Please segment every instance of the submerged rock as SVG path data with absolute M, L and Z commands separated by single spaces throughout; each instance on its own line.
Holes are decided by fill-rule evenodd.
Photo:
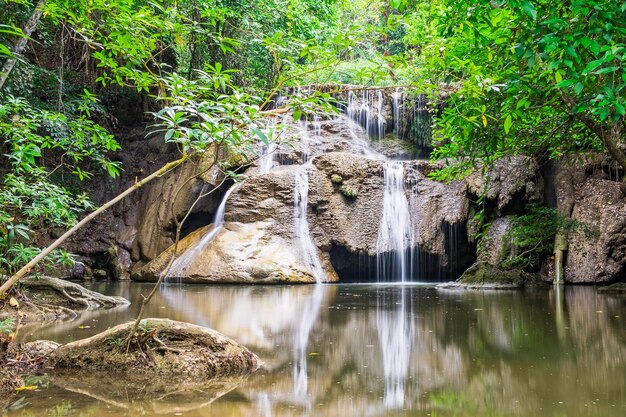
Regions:
M 622 295 L 626 296 L 626 282 L 621 282 L 623 283 L 616 283 L 611 285 L 598 287 L 597 291 L 599 292 L 597 293 L 607 294 L 611 294 Z
M 255 371 L 259 367 L 260 359 L 246 348 L 216 331 L 196 325 L 164 319 L 144 319 L 141 323 L 138 333 L 131 344 L 131 348 L 127 354 L 125 341 L 134 323 L 121 324 L 95 336 L 63 345 L 49 354 L 47 363 L 58 371 L 64 369 L 85 372 L 102 372 L 130 375 L 157 375 L 175 377 L 185 380 L 208 379 L 220 376 L 241 375 Z
M 145 415 L 175 415 L 203 408 L 239 386 L 247 379 L 246 375 L 231 376 L 214 378 L 209 380 L 200 379 L 173 382 L 168 376 L 158 376 L 141 374 L 122 379 L 114 375 L 109 375 L 100 373 L 88 375 L 80 373 L 66 371 L 56 372 L 51 376 L 51 382 L 55 385 L 69 391 L 88 396 L 113 407 L 135 413 L 139 412 Z

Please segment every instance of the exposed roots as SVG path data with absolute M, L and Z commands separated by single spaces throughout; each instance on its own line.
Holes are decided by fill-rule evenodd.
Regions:
M 139 374 L 143 373 L 178 376 L 184 378 L 212 378 L 218 376 L 249 373 L 257 369 L 260 360 L 252 352 L 216 331 L 189 324 L 162 319 L 145 319 L 130 339 L 130 350 L 126 352 L 126 341 L 135 323 L 122 324 L 90 338 L 77 341 L 61 346 L 50 355 L 51 365 L 58 369 L 78 369 L 91 372 L 98 371 Z
M 22 281 L 22 285 L 27 288 L 42 291 L 53 291 L 64 300 L 72 307 L 88 309 L 97 308 L 110 308 L 122 305 L 128 305 L 129 301 L 121 297 L 117 297 L 107 296 L 85 288 L 78 284 L 72 282 L 51 277 L 28 278 Z

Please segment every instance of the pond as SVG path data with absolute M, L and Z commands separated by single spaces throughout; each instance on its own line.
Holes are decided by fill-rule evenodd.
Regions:
M 39 389 L 21 392 L 10 416 L 264 416 L 604 416 L 626 416 L 626 305 L 624 297 L 597 294 L 594 287 L 567 287 L 558 291 L 545 288 L 522 291 L 444 291 L 427 285 L 212 286 L 166 285 L 149 306 L 147 317 L 166 317 L 212 327 L 247 346 L 261 357 L 265 367 L 247 378 L 223 381 L 205 389 L 161 385 L 153 390 L 149 382 L 139 388 L 113 376 L 57 376 L 33 378 L 28 382 Z M 25 340 L 48 339 L 64 342 L 85 337 L 132 318 L 136 313 L 141 292 L 148 293 L 149 285 L 123 283 L 119 284 L 95 284 L 92 289 L 129 298 L 135 303 L 127 308 L 85 313 L 74 321 L 48 326 L 23 328 L 22 336 Z

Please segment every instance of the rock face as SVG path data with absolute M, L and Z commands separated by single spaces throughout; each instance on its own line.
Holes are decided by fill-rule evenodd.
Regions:
M 310 267 L 303 262 L 302 243 L 294 233 L 294 184 L 298 166 L 285 166 L 266 174 L 249 176 L 231 195 L 226 205 L 224 227 L 213 241 L 189 264 L 180 278 L 186 282 L 234 282 L 251 283 L 314 282 L 314 275 Z M 308 220 L 311 238 L 317 250 L 328 281 L 336 281 L 339 274 L 355 272 L 359 258 L 374 262 L 380 223 L 384 188 L 383 173 L 383 161 L 349 153 L 334 152 L 315 157 L 308 169 Z M 429 180 L 423 172 L 427 172 L 428 161 L 414 161 L 405 163 L 406 188 L 415 232 L 414 246 L 422 253 L 434 256 L 443 270 L 458 272 L 471 263 L 473 251 L 462 249 L 470 247 L 465 229 L 469 206 L 463 182 L 444 184 Z M 166 265 L 171 253 L 170 249 L 142 269 L 135 279 L 154 280 Z M 179 253 L 198 242 L 207 229 L 192 234 L 181 242 Z M 373 274 L 372 270 L 362 270 L 363 274 Z M 346 196 L 346 189 L 351 190 L 352 196 Z M 366 280 L 374 277 L 361 276 Z
M 478 251 L 477 262 L 492 267 L 499 267 L 502 262 L 506 260 L 508 254 L 510 254 L 510 247 L 507 236 L 512 226 L 511 219 L 509 216 L 495 219 L 492 223 L 487 232 L 481 241 L 478 247 Z
M 496 162 L 487 176 L 478 171 L 461 181 L 445 184 L 431 180 L 428 175 L 435 167 L 423 160 L 411 160 L 422 149 L 430 149 L 430 144 L 420 142 L 407 132 L 416 126 L 421 129 L 419 119 L 403 121 L 405 109 L 432 111 L 419 97 L 388 89 L 377 91 L 346 85 L 346 115 L 289 124 L 280 135 L 282 142 L 271 148 L 271 158 L 265 158 L 247 171 L 243 181 L 227 202 L 223 223 L 215 233 L 216 237 L 172 275 L 187 282 L 277 283 L 314 282 L 322 269 L 326 281 L 372 281 L 379 271 L 380 256 L 377 252 L 385 191 L 384 160 L 404 157 L 404 188 L 409 208 L 412 234 L 407 256 L 414 280 L 439 280 L 456 278 L 476 260 L 481 265 L 497 269 L 510 251 L 504 238 L 511 225 L 508 216 L 523 213 L 527 203 L 540 203 L 554 208 L 563 184 L 533 158 L 515 156 Z M 166 267 L 173 251 L 174 219 L 183 217 L 202 190 L 215 189 L 222 180 L 217 170 L 208 170 L 209 159 L 185 165 L 146 188 L 132 201 L 117 209 L 116 215 L 84 232 L 99 238 L 90 240 L 92 247 L 78 253 L 104 254 L 105 260 L 90 263 L 83 271 L 73 271 L 72 276 L 97 276 L 121 279 L 155 280 Z M 577 188 L 573 219 L 585 225 L 571 234 L 565 279 L 570 282 L 591 283 L 612 282 L 625 279 L 625 249 L 624 194 L 618 183 L 606 180 L 594 167 L 602 162 L 591 160 L 581 169 L 568 167 L 570 189 Z M 213 229 L 211 225 L 226 186 L 194 206 L 183 236 L 190 230 L 196 230 L 180 242 L 179 251 L 196 248 Z M 477 252 L 473 237 L 477 232 L 473 214 L 479 208 L 472 202 L 483 196 L 492 226 Z M 297 217 L 296 208 L 299 198 L 295 189 L 305 176 L 307 185 L 306 230 L 302 230 L 302 216 Z M 153 139 L 145 146 L 137 144 L 137 150 L 148 149 L 147 160 L 161 162 L 171 151 L 155 145 Z M 151 170 L 142 160 L 140 172 L 130 172 L 140 177 Z M 390 132 L 400 132 L 401 140 L 391 138 Z M 291 94 L 309 94 L 304 90 L 293 90 Z M 186 179 L 201 174 L 191 181 Z
M 515 156 L 496 161 L 489 174 L 489 179 L 479 171 L 470 174 L 465 181 L 468 187 L 468 191 L 477 196 L 481 195 L 486 190 L 485 198 L 494 201 L 498 211 L 502 212 L 514 205 L 526 202 L 541 201 L 543 190 L 543 183 L 538 174 L 539 167 L 536 161 L 530 157 Z
M 626 280 L 626 199 L 619 182 L 590 178 L 583 183 L 576 187 L 576 196 L 572 219 L 581 223 L 569 237 L 570 242 L 565 275 L 566 281 L 576 283 L 606 283 Z

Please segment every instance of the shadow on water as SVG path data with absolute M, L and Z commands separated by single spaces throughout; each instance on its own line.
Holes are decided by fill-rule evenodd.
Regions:
M 29 405 L 8 415 L 48 415 L 52 405 L 72 404 L 75 415 L 120 416 L 146 414 L 198 416 L 236 415 L 241 416 L 477 416 L 621 416 L 626 414 L 626 338 L 624 322 L 624 298 L 597 294 L 594 288 L 567 287 L 559 290 L 543 289 L 522 291 L 452 291 L 412 285 L 329 285 L 299 286 L 212 286 L 166 285 L 149 308 L 148 316 L 173 318 L 212 327 L 249 347 L 263 359 L 265 367 L 247 379 L 224 381 L 219 385 L 178 390 L 174 384 L 154 388 L 157 397 L 136 395 L 131 386 L 113 378 L 98 384 L 78 375 L 52 376 L 49 388 L 20 394 Z M 29 330 L 28 338 L 47 338 L 61 341 L 88 336 L 132 317 L 138 307 L 139 292 L 148 288 L 140 285 L 121 286 L 116 284 L 105 288 L 110 293 L 125 292 L 135 303 L 130 308 L 86 314 L 75 321 Z M 186 408 L 175 411 L 172 404 Z

